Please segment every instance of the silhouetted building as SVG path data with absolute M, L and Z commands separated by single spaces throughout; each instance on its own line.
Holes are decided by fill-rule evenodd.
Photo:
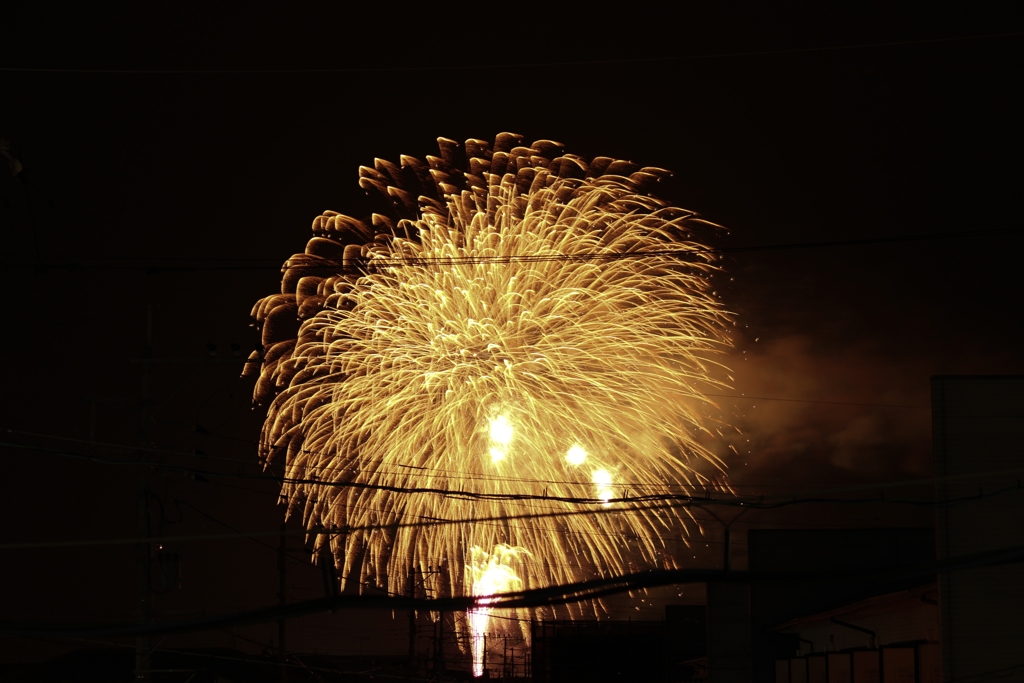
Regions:
M 957 558 L 976 553 L 1024 546 L 1024 491 L 1020 490 L 1024 473 L 1024 376 L 941 376 L 932 378 L 933 441 L 936 465 L 938 499 L 963 503 L 938 507 L 936 535 L 939 559 Z M 1024 681 L 1024 572 L 1020 563 L 984 566 L 944 573 L 939 576 L 944 680 L 998 678 L 1002 681 Z
M 797 651 L 795 656 L 775 660 L 775 683 L 868 683 L 882 681 L 886 683 L 941 683 L 941 659 L 939 637 L 938 587 L 934 582 L 918 587 L 862 600 L 826 611 L 795 618 L 773 629 L 791 640 Z
M 663 681 L 692 680 L 706 672 L 708 683 L 935 683 L 952 680 L 1024 680 L 1024 620 L 1024 577 L 1018 555 L 1024 536 L 1024 377 L 937 377 L 932 380 L 937 512 L 936 528 L 885 528 L 818 530 L 751 529 L 748 533 L 749 570 L 754 574 L 820 572 L 814 579 L 710 583 L 707 588 L 706 651 L 679 649 L 679 642 L 693 643 L 699 631 L 697 612 L 677 612 L 677 619 L 689 619 L 685 638 L 670 616 L 666 622 L 550 622 L 534 626 L 534 679 L 540 682 Z M 938 576 L 912 569 L 988 551 L 1006 551 L 1005 561 L 970 568 L 955 566 Z
M 880 596 L 919 588 L 934 582 L 934 577 L 886 578 L 884 572 L 895 566 L 925 565 L 935 560 L 934 531 L 929 529 L 870 528 L 866 529 L 802 530 L 751 529 L 748 533 L 749 565 L 751 572 L 783 572 L 836 571 L 835 575 L 812 580 L 756 583 L 750 587 L 751 680 L 755 683 L 774 683 L 776 679 L 776 662 L 798 657 L 800 653 L 798 635 L 780 633 L 779 627 L 803 617 L 824 613 Z M 833 624 L 836 632 L 844 629 Z
M 750 587 L 742 583 L 708 582 L 707 587 L 707 661 L 708 683 L 749 683 L 751 679 L 751 642 Z
M 533 679 L 535 683 L 682 683 L 704 679 L 703 658 L 705 654 L 705 606 L 667 606 L 665 621 L 546 621 L 533 623 L 532 632 L 532 653 Z

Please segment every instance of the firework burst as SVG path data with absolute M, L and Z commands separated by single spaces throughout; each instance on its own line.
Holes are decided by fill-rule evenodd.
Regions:
M 636 494 L 705 488 L 720 481 L 721 463 L 703 443 L 711 372 L 728 341 L 726 315 L 708 281 L 718 267 L 693 234 L 707 223 L 654 197 L 650 192 L 668 172 L 602 157 L 586 162 L 546 140 L 522 147 L 519 137 L 503 133 L 493 142 L 440 140 L 441 155 L 360 168 L 361 185 L 385 204 L 368 222 L 331 212 L 317 218 L 306 251 L 286 261 L 281 293 L 262 299 L 252 312 L 262 328 L 264 350 L 255 401 L 268 407 L 260 450 L 266 462 L 284 458 L 283 498 L 308 526 L 343 530 L 328 541 L 344 577 L 404 593 L 410 572 L 422 574 L 433 594 L 482 595 L 473 585 L 476 566 L 494 556 L 526 589 L 623 572 L 636 566 L 677 566 L 663 539 L 681 534 L 687 522 L 677 510 L 645 511 L 620 500 Z M 404 524 L 439 520 L 490 520 L 440 526 Z M 523 515 L 560 511 L 574 514 L 531 521 Z M 576 616 L 595 607 L 574 606 Z

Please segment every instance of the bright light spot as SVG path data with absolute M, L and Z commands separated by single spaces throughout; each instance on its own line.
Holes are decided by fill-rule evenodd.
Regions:
M 490 437 L 492 441 L 503 446 L 507 446 L 511 441 L 513 433 L 513 428 L 506 415 L 500 415 L 490 421 Z
M 615 496 L 610 488 L 612 481 L 612 476 L 607 470 L 603 469 L 595 470 L 592 476 L 593 483 L 597 485 L 597 497 L 603 501 L 606 508 L 609 504 L 609 500 Z
M 505 451 L 499 448 L 495 448 L 491 447 L 489 451 L 490 457 L 491 455 L 492 462 L 497 462 L 503 460 L 506 456 Z
M 585 460 L 587 456 L 587 452 L 580 445 L 576 444 L 569 449 L 566 456 L 566 460 L 573 465 L 581 465 Z

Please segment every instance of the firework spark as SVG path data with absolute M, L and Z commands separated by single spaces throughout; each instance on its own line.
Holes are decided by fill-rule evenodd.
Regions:
M 724 465 L 702 442 L 716 356 L 728 346 L 727 318 L 708 282 L 718 266 L 692 234 L 706 224 L 693 213 L 669 206 L 649 193 L 668 172 L 600 156 L 588 162 L 545 140 L 521 147 L 519 137 L 503 133 L 493 142 L 440 140 L 441 155 L 360 168 L 360 185 L 387 204 L 367 222 L 329 211 L 316 219 L 306 251 L 286 261 L 281 292 L 258 301 L 253 313 L 261 327 L 264 350 L 255 401 L 269 408 L 260 446 L 265 462 L 284 457 L 283 498 L 308 526 L 352 530 L 329 538 L 343 577 L 402 593 L 410 571 L 430 578 L 432 594 L 481 595 L 479 566 L 495 558 L 509 585 L 537 587 L 623 572 L 635 566 L 677 566 L 663 539 L 686 526 L 679 512 L 628 509 L 627 494 L 715 486 Z M 563 509 L 580 513 L 554 519 L 395 528 L 395 523 L 439 519 L 496 518 Z M 595 605 L 577 605 L 570 617 L 594 611 Z M 591 514 L 618 505 L 622 514 Z
M 505 545 L 499 545 L 490 553 L 477 546 L 470 548 L 466 570 L 467 585 L 471 586 L 472 594 L 481 598 L 476 608 L 469 610 L 467 617 L 471 638 L 472 669 L 475 676 L 482 676 L 485 667 L 486 645 L 486 633 L 490 624 L 490 609 L 486 606 L 492 602 L 489 597 L 498 594 L 522 590 L 523 581 L 514 571 L 513 565 L 518 555 L 524 553 L 525 549 L 512 547 Z

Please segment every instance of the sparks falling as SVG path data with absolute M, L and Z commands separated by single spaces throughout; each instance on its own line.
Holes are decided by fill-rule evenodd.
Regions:
M 662 538 L 685 527 L 685 512 L 640 510 L 623 500 L 634 494 L 703 488 L 720 483 L 723 464 L 702 442 L 717 356 L 728 346 L 728 320 L 709 283 L 718 266 L 693 233 L 711 228 L 694 214 L 665 204 L 650 193 L 668 172 L 602 157 L 587 162 L 547 140 L 521 147 L 519 137 L 504 133 L 491 143 L 440 139 L 441 157 L 402 157 L 400 165 L 381 160 L 360 169 L 360 184 L 389 210 L 364 221 L 329 211 L 316 219 L 307 249 L 286 261 L 281 293 L 261 299 L 252 313 L 262 328 L 263 350 L 248 367 L 261 367 L 255 402 L 269 407 L 260 445 L 266 463 L 284 458 L 283 498 L 310 528 L 343 530 L 316 540 L 329 543 L 344 578 L 402 593 L 410 572 L 422 574 L 430 595 L 491 595 L 475 567 L 496 557 L 510 584 L 530 588 L 622 573 L 639 566 L 678 566 Z M 568 616 L 593 615 L 596 605 L 573 605 Z M 531 520 L 523 515 L 560 511 L 572 515 Z M 435 520 L 467 520 L 461 524 L 431 525 Z
M 505 545 L 497 545 L 491 554 L 477 546 L 470 548 L 466 569 L 467 584 L 471 586 L 472 595 L 479 596 L 478 607 L 470 610 L 467 615 L 470 630 L 471 644 L 472 668 L 474 676 L 482 676 L 486 665 L 486 634 L 490 625 L 491 610 L 487 606 L 491 601 L 490 596 L 521 590 L 523 583 L 521 578 L 516 575 L 512 565 L 517 556 L 524 553 L 525 549 L 512 547 Z

